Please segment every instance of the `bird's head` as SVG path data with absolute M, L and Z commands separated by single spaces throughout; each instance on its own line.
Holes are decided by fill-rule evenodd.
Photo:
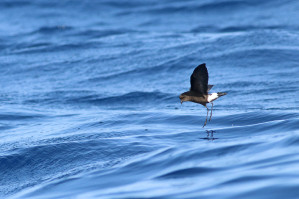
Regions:
M 189 101 L 189 96 L 184 93 L 183 93 L 179 96 L 181 103 L 181 104 L 185 101 Z

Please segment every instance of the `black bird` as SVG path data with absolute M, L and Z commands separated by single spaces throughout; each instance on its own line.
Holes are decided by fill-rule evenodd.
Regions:
M 206 107 L 207 111 L 207 114 L 205 122 L 203 126 L 203 127 L 206 125 L 209 111 L 208 107 L 206 106 L 207 102 L 212 104 L 209 122 L 211 120 L 212 114 L 213 105 L 213 101 L 222 96 L 226 95 L 226 93 L 222 92 L 213 93 L 209 94 L 208 91 L 214 86 L 212 85 L 208 85 L 208 78 L 209 80 L 208 71 L 205 63 L 203 63 L 196 67 L 192 74 L 190 78 L 191 87 L 189 91 L 182 93 L 179 97 L 181 101 L 181 105 L 184 101 L 189 101 L 193 102 L 198 103 Z

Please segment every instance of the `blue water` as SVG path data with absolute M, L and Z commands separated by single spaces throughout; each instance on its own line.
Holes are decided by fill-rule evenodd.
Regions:
M 181 1 L 137 0 L 123 1 L 113 0 L 91 1 L 1 0 L 0 6 L 0 198 L 94 198 L 125 199 L 138 198 L 216 199 L 252 198 L 256 199 L 299 198 L 299 1 L 293 0 L 248 0 L 244 1 L 226 0 Z M 203 62 L 207 64 L 214 92 L 225 92 L 229 94 L 215 101 L 212 121 L 203 129 L 206 111 L 203 106 L 188 102 L 180 104 L 179 94 L 189 89 L 189 78 L 194 68 Z M 212 138 L 205 130 L 216 131 Z

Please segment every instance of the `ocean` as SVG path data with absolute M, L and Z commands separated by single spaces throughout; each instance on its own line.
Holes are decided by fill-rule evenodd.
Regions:
M 0 198 L 16 198 L 55 199 L 59 198 L 106 199 L 210 199 L 214 198 L 229 199 L 241 198 L 246 199 L 299 199 L 299 2 L 295 0 L 204 0 L 200 1 L 154 0 L 97 0 L 93 1 L 83 0 L 64 1 L 54 0 L 0 0 Z M 190 102 L 180 103 L 179 95 L 190 88 L 190 77 L 195 67 L 205 62 L 209 72 L 209 84 L 215 85 L 210 92 L 228 92 L 214 102 L 213 118 L 202 128 L 206 115 L 206 107 Z

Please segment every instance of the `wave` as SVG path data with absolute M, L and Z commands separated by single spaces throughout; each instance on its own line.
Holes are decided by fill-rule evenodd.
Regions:
M 224 1 L 222 2 L 204 3 L 200 3 L 196 4 L 192 3 L 177 4 L 161 6 L 156 6 L 155 8 L 143 10 L 141 9 L 144 13 L 145 12 L 153 14 L 165 14 L 180 12 L 208 12 L 216 11 L 219 12 L 223 12 L 231 10 L 240 9 L 249 6 L 250 4 L 244 1 Z
M 35 112 L 35 114 L 20 112 L 21 113 L 17 112 L 2 112 L 0 115 L 0 121 L 10 121 L 17 120 L 15 121 L 24 120 L 36 119 L 39 118 L 46 117 L 46 115 L 40 114 L 36 114 Z
M 229 33 L 238 32 L 244 32 L 248 33 L 256 31 L 275 30 L 275 31 L 284 30 L 298 30 L 299 28 L 299 27 L 295 26 L 281 25 L 262 25 L 258 26 L 254 25 L 248 25 L 230 26 L 226 26 L 222 27 L 209 25 L 210 26 L 205 26 L 201 25 L 203 26 L 199 26 L 190 30 L 190 32 L 198 33 L 207 32 Z
M 69 104 L 70 106 L 83 104 L 81 105 L 104 106 L 115 106 L 119 107 L 124 106 L 131 106 L 142 105 L 146 106 L 148 105 L 165 103 L 170 102 L 178 101 L 176 95 L 158 92 L 159 91 L 153 92 L 139 92 L 139 91 L 127 93 L 121 95 L 109 96 L 107 97 L 99 95 L 92 94 L 86 95 L 86 92 L 79 92 L 69 91 L 63 92 L 55 92 L 49 93 L 42 97 L 40 96 L 34 96 L 35 99 L 28 99 L 23 103 L 28 104 Z
M 4 1 L 0 2 L 0 7 L 7 8 L 23 7 L 26 7 L 31 5 L 32 4 L 31 1 L 25 1 L 13 0 L 11 1 Z
M 10 54 L 37 54 L 42 53 L 61 52 L 68 51 L 71 49 L 85 48 L 86 49 L 92 48 L 92 47 L 97 45 L 96 42 L 82 42 L 84 43 L 78 42 L 80 43 L 64 44 L 60 44 L 38 43 L 33 45 L 31 44 L 21 44 L 24 46 L 20 48 L 13 49 Z
M 73 28 L 75 27 L 69 26 L 58 25 L 56 26 L 43 26 L 39 28 L 37 29 L 39 30 L 34 31 L 31 33 L 29 34 L 38 34 L 36 33 L 43 34 L 55 34 L 64 32 L 68 32 L 75 29 Z
M 153 136 L 156 134 L 147 133 L 146 139 L 158 144 L 157 140 L 164 140 L 159 143 L 164 145 L 163 149 L 158 149 L 154 146 L 142 155 L 134 153 L 133 158 L 125 161 L 121 160 L 116 164 L 106 169 L 94 167 L 88 174 L 82 175 L 75 178 L 65 178 L 53 180 L 50 183 L 27 192 L 25 196 L 36 197 L 50 193 L 58 197 L 64 194 L 71 197 L 74 193 L 65 190 L 76 189 L 75 195 L 79 196 L 88 193 L 90 197 L 98 197 L 105 198 L 118 197 L 121 190 L 122 198 L 142 197 L 142 193 L 146 193 L 148 197 L 155 197 L 153 190 L 162 190 L 158 197 L 169 197 L 170 193 L 166 185 L 168 182 L 177 183 L 182 185 L 181 189 L 177 189 L 172 191 L 177 196 L 191 199 L 193 195 L 207 197 L 203 192 L 209 191 L 209 196 L 218 196 L 218 193 L 213 189 L 222 189 L 228 186 L 244 186 L 244 189 L 234 192 L 230 192 L 223 194 L 228 198 L 233 198 L 237 196 L 243 195 L 248 192 L 255 192 L 257 197 L 261 196 L 264 191 L 270 189 L 273 185 L 277 186 L 281 190 L 288 189 L 293 192 L 297 193 L 293 184 L 274 183 L 284 175 L 287 179 L 293 178 L 292 171 L 285 173 L 280 171 L 274 175 L 269 169 L 275 167 L 279 168 L 286 167 L 291 164 L 296 165 L 298 161 L 292 150 L 279 151 L 281 147 L 298 147 L 298 135 L 286 135 L 276 136 L 269 133 L 277 127 L 268 128 L 268 131 L 261 131 L 255 126 L 243 126 L 251 130 L 248 132 L 238 128 L 232 128 L 227 132 L 218 132 L 221 134 L 231 134 L 235 141 L 226 138 L 226 142 L 213 141 L 215 143 L 210 143 L 198 138 L 194 137 L 198 132 L 189 132 L 183 133 L 186 137 L 190 133 L 193 138 L 186 143 L 180 141 L 184 137 L 176 138 L 177 134 L 166 134 L 164 133 L 160 136 Z M 132 138 L 127 138 L 127 144 L 124 153 L 132 152 L 140 147 L 150 146 L 150 143 L 136 142 L 134 135 Z M 255 135 L 249 132 L 258 131 L 260 139 L 243 139 L 242 133 L 249 133 L 250 137 Z M 265 182 L 264 186 L 247 186 L 253 182 Z M 260 155 L 252 155 L 252 150 L 259 151 Z M 116 176 L 121 177 L 123 181 L 118 181 Z M 257 172 L 257 168 L 263 172 L 262 174 Z M 147 178 L 148 184 L 143 180 Z M 235 138 L 236 133 L 240 135 Z M 289 124 L 282 124 L 281 125 L 286 126 Z M 235 145 L 230 145 L 232 141 Z M 164 135 L 169 137 L 160 137 Z M 121 153 L 116 156 L 120 157 Z M 183 182 L 187 182 L 188 186 Z M 85 185 L 82 186 L 83 181 Z M 76 153 L 76 147 L 74 153 Z

